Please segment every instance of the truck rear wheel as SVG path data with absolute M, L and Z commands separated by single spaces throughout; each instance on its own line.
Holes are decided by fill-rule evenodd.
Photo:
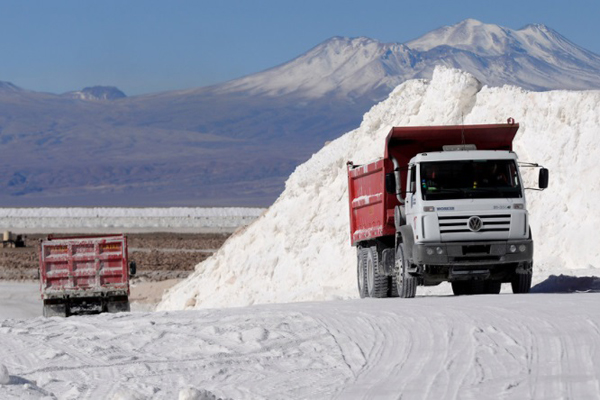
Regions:
M 357 247 L 357 278 L 358 290 L 360 298 L 368 297 L 368 291 L 366 283 L 367 278 L 366 265 L 366 249 L 361 247 Z
M 408 260 L 406 259 L 404 250 L 402 245 L 399 245 L 396 252 L 396 256 L 397 276 L 396 280 L 397 282 L 397 286 L 398 296 L 402 298 L 414 298 L 416 295 L 416 290 L 418 281 L 417 278 L 411 275 L 407 272 L 408 266 Z
M 399 297 L 398 287 L 397 282 L 397 275 L 392 275 L 394 276 L 388 277 L 388 297 Z
M 379 273 L 379 259 L 376 245 L 365 249 L 367 253 L 366 262 L 368 296 L 374 298 L 382 298 L 387 297 L 388 289 L 388 280 L 386 275 Z

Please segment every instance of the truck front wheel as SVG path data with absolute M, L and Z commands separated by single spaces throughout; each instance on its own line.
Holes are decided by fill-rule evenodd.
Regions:
M 408 266 L 408 260 L 406 259 L 404 250 L 402 245 L 399 245 L 396 252 L 396 256 L 397 276 L 396 281 L 398 296 L 402 298 L 414 298 L 416 295 L 417 282 L 417 278 L 411 275 L 407 272 Z
M 512 289 L 515 294 L 525 293 L 529 293 L 531 287 L 532 279 L 532 261 L 521 263 L 517 268 L 511 282 Z
M 511 281 L 511 284 L 513 293 L 518 294 L 529 293 L 532 281 L 532 272 L 527 272 L 529 273 L 515 274 Z

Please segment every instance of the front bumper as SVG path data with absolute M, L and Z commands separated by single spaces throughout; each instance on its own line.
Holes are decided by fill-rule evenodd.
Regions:
M 512 241 L 459 242 L 447 243 L 432 243 L 414 244 L 412 251 L 412 263 L 418 266 L 429 265 L 492 265 L 527 262 L 533 261 L 533 240 L 514 240 Z

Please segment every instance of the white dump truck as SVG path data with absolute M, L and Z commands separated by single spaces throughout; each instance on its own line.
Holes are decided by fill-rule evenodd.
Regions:
M 455 295 L 490 293 L 499 293 L 503 282 L 510 282 L 514 293 L 527 293 L 531 287 L 533 259 L 533 243 L 520 167 L 539 168 L 539 182 L 535 190 L 545 189 L 548 184 L 548 170 L 536 164 L 520 164 L 511 144 L 519 126 L 511 118 L 507 124 L 445 126 L 393 127 L 387 137 L 382 158 L 366 165 L 348 164 L 351 242 L 357 249 L 357 278 L 360 297 L 414 297 L 418 285 L 431 286 L 449 280 Z

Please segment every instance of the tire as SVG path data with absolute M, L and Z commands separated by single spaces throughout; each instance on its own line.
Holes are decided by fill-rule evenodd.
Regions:
M 520 294 L 529 293 L 531 287 L 532 279 L 532 272 L 521 274 L 515 274 L 511 281 L 512 290 L 514 294 Z
M 397 275 L 392 275 L 394 276 L 388 277 L 388 297 L 399 297 L 398 287 L 397 282 Z
M 379 273 L 379 259 L 376 245 L 365 249 L 367 254 L 366 258 L 367 282 L 368 296 L 374 298 L 383 298 L 387 297 L 388 291 L 388 281 L 387 276 Z
M 357 282 L 358 290 L 360 298 L 364 298 L 368 297 L 368 291 L 366 282 L 367 278 L 366 265 L 366 251 L 361 247 L 357 247 Z
M 414 298 L 416 295 L 416 291 L 418 279 L 407 272 L 408 264 L 408 260 L 406 259 L 404 250 L 402 245 L 399 245 L 396 252 L 396 264 L 398 272 L 397 273 L 397 286 L 398 296 L 402 298 Z
M 500 281 L 485 281 L 484 292 L 486 294 L 499 294 L 501 290 L 501 286 L 502 282 Z

